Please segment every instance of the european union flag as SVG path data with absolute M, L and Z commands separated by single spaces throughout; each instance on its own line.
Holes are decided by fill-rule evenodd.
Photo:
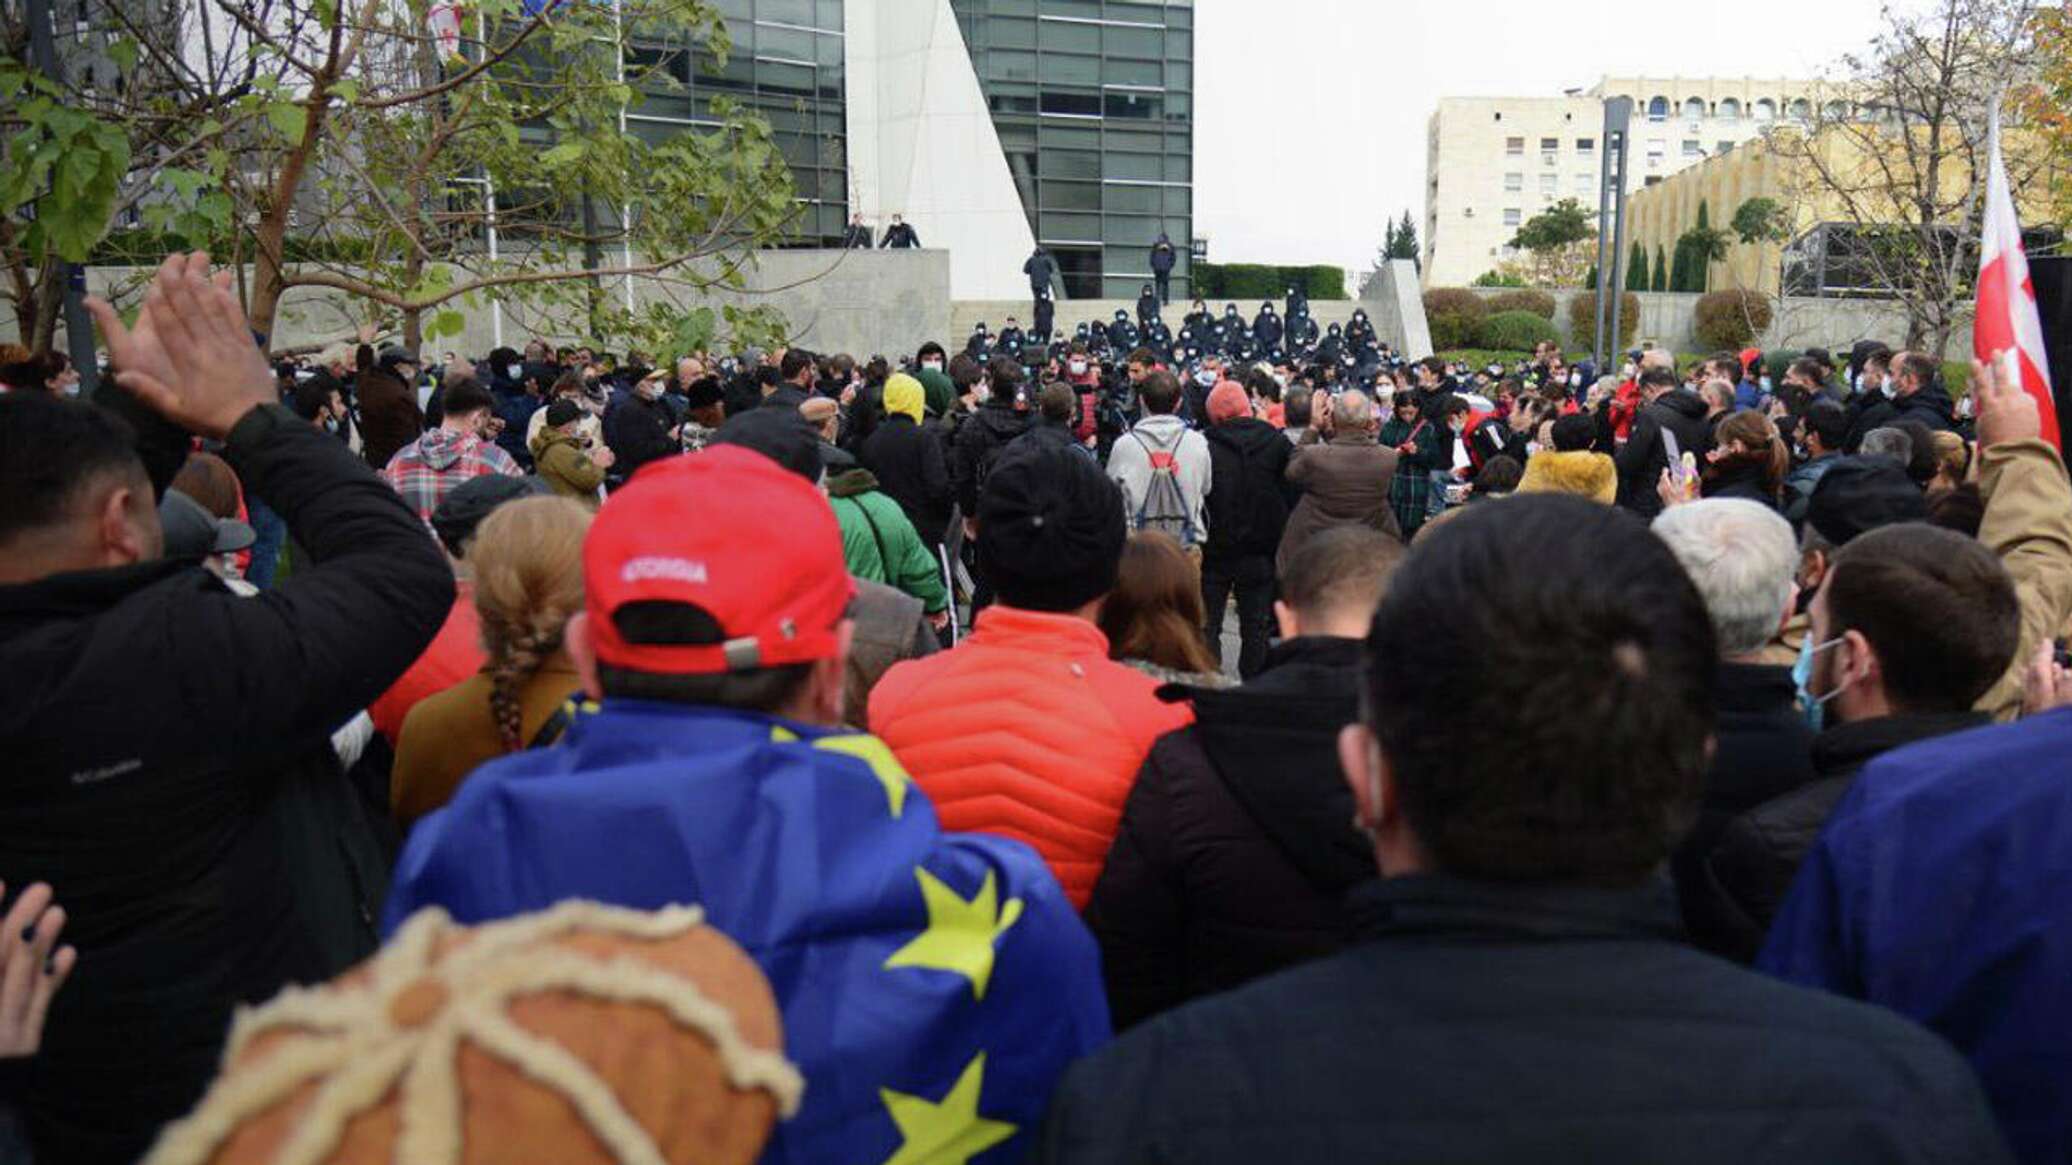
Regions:
M 558 747 L 500 759 L 473 773 L 450 806 L 420 822 L 404 851 L 385 918 L 390 930 L 419 907 L 435 903 L 468 924 L 540 909 L 573 897 L 648 909 L 676 903 L 700 904 L 711 923 L 750 952 L 770 980 L 783 1013 L 787 1053 L 808 1081 L 800 1113 L 780 1125 L 763 1160 L 783 1163 L 1013 1161 L 1023 1156 L 1061 1070 L 1110 1036 L 1095 945 L 1040 858 L 1016 841 L 940 832 L 932 807 L 881 742 L 870 736 L 826 732 L 762 716 L 639 701 L 608 701 L 601 710 L 578 718 Z

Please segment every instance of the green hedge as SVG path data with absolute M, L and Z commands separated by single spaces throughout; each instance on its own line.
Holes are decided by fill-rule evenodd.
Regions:
M 1592 290 L 1573 297 L 1569 303 L 1568 310 L 1571 335 L 1579 342 L 1595 342 L 1597 320 L 1597 294 Z M 1630 348 L 1639 330 L 1641 309 L 1640 300 L 1634 292 L 1623 292 L 1620 299 L 1621 311 L 1619 334 L 1614 346 L 1621 350 Z
M 1292 285 L 1302 287 L 1311 300 L 1347 300 L 1344 268 L 1329 265 L 1281 266 L 1258 264 L 1218 264 L 1198 262 L 1191 267 L 1195 294 L 1205 299 L 1250 300 L 1281 299 Z
M 1559 342 L 1558 332 L 1550 321 L 1531 311 L 1507 311 L 1488 316 L 1475 329 L 1476 346 L 1489 349 L 1530 350 L 1541 342 Z

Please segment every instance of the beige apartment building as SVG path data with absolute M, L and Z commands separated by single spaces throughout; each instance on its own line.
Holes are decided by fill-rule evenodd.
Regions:
M 1574 198 L 1595 209 L 1602 156 L 1603 100 L 1620 95 L 1634 100 L 1627 191 L 1635 192 L 1748 141 L 1780 121 L 1810 122 L 1824 87 L 1819 82 L 1752 78 L 1605 78 L 1592 88 L 1553 97 L 1443 98 L 1428 121 L 1427 198 L 1423 236 L 1423 276 L 1426 286 L 1464 286 L 1510 257 L 1509 242 L 1526 219 L 1563 198 Z

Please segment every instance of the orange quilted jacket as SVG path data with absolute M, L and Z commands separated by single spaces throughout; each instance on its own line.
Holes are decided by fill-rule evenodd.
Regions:
M 1107 659 L 1107 641 L 1098 628 L 1080 618 L 997 607 L 981 612 L 972 635 L 952 651 L 897 665 L 887 672 L 869 698 L 869 728 L 887 744 L 930 799 L 945 830 L 990 833 L 1026 842 L 1045 859 L 1075 907 L 1084 907 L 1111 847 L 1128 793 L 1146 755 L 1159 736 L 1192 721 L 1188 706 L 1158 701 L 1153 679 Z

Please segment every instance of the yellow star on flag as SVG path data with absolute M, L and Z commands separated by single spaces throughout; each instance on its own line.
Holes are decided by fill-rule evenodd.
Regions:
M 911 779 L 890 749 L 877 737 L 866 734 L 821 737 L 812 744 L 815 749 L 848 755 L 864 761 L 883 788 L 888 800 L 891 816 L 897 819 L 901 815 Z
M 980 1117 L 977 1111 L 986 1056 L 982 1051 L 972 1060 L 940 1103 L 882 1088 L 879 1095 L 901 1133 L 902 1145 L 883 1165 L 963 1165 L 974 1156 L 1012 1137 L 1018 1129 L 1014 1124 Z
M 966 976 L 972 982 L 975 999 L 982 1000 L 996 959 L 995 941 L 1022 917 L 1023 901 L 1012 897 L 997 911 L 995 875 L 989 870 L 975 897 L 968 901 L 925 869 L 916 867 L 915 872 L 929 917 L 928 926 L 911 941 L 893 953 L 882 966 L 886 969 L 911 966 L 950 971 Z

